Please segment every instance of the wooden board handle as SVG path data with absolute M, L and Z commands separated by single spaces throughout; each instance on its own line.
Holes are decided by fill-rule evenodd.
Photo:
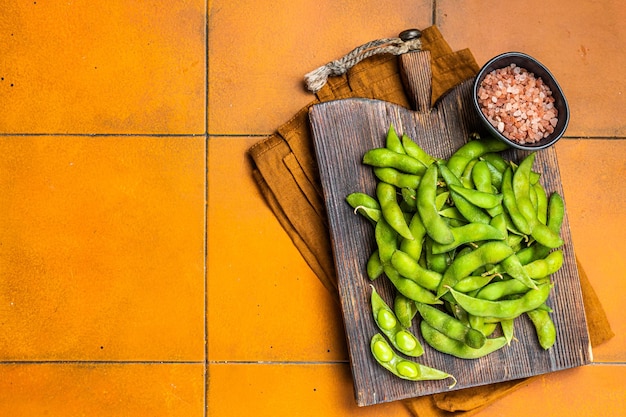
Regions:
M 431 59 L 429 51 L 417 51 L 404 54 L 399 57 L 400 67 L 400 73 L 410 102 L 416 112 L 427 112 L 431 109 L 432 78 Z

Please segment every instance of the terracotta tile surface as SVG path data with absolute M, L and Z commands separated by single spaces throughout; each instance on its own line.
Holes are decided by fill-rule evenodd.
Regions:
M 213 0 L 209 6 L 209 134 L 269 134 L 314 98 L 303 87 L 304 75 L 330 61 L 338 59 L 357 46 L 379 38 L 395 37 L 404 29 L 431 25 L 432 2 L 424 0 L 411 1 L 391 0 L 384 3 L 374 0 L 351 2 L 278 0 L 273 2 L 246 0 L 234 4 L 229 0 Z
M 328 2 L 316 3 L 316 14 L 306 4 L 297 10 L 287 4 L 278 15 L 269 16 L 262 3 L 237 9 L 217 0 L 212 2 L 209 42 L 209 311 L 209 413 L 222 416 L 241 415 L 245 403 L 255 404 L 255 415 L 406 415 L 407 411 L 396 404 L 384 405 L 385 409 L 354 408 L 343 339 L 336 326 L 342 326 L 338 312 L 315 279 L 275 219 L 250 177 L 245 150 L 287 120 L 312 97 L 301 92 L 302 74 L 377 36 L 376 23 L 361 34 L 361 27 L 338 30 L 335 24 L 348 17 L 334 17 L 323 27 L 312 17 L 309 24 L 302 24 L 301 12 L 314 17 L 331 10 Z M 535 411 L 547 416 L 616 414 L 625 406 L 623 369 L 625 357 L 620 296 L 624 287 L 616 278 L 624 274 L 622 229 L 624 201 L 619 179 L 624 177 L 624 124 L 619 112 L 624 82 L 616 77 L 624 55 L 614 53 L 611 40 L 623 38 L 622 11 L 617 1 L 605 4 L 610 16 L 592 4 L 572 7 L 559 2 L 548 5 L 532 1 L 527 11 L 517 11 L 516 25 L 500 18 L 507 5 L 484 5 L 480 2 L 451 2 L 440 0 L 434 3 L 434 19 L 454 50 L 469 47 L 481 64 L 497 53 L 517 48 L 536 56 L 554 72 L 565 89 L 572 108 L 572 118 L 566 138 L 556 145 L 575 248 L 603 305 L 616 336 L 611 341 L 594 349 L 594 365 L 539 377 L 515 393 L 476 414 L 480 416 L 527 415 L 531 401 Z M 227 42 L 240 26 L 255 35 L 245 43 Z M 550 27 L 536 12 L 541 7 L 557 18 Z M 250 335 L 248 344 L 232 336 L 234 326 Z M 305 36 L 315 56 L 299 43 L 299 49 L 292 46 Z M 383 18 L 385 30 L 397 26 L 393 18 Z M 357 33 L 348 48 L 343 31 Z M 266 42 L 279 28 L 282 42 Z M 398 8 L 409 7 L 414 14 L 419 7 L 405 3 Z M 608 140 L 578 138 L 586 136 L 604 137 Z M 258 16 L 258 22 L 272 22 L 271 26 L 252 22 Z M 515 36 L 499 36 L 506 29 Z M 330 345 L 332 352 L 323 352 Z
M 204 397 L 204 368 L 202 364 L 67 364 L 0 364 L 0 414 L 7 416 L 24 417 L 39 415 L 54 416 L 78 416 L 105 417 L 140 416 L 163 417 L 202 417 Z
M 11 337 L 0 337 L 0 360 L 202 360 L 204 356 L 204 278 L 204 138 L 70 137 L 57 136 L 17 137 L 0 137 L 0 185 L 1 275 L 0 310 L 3 332 Z
M 577 139 L 558 142 L 557 150 L 574 246 L 577 254 L 603 304 L 616 336 L 607 343 L 594 349 L 594 357 L 595 361 L 624 362 L 626 355 L 626 324 L 623 318 L 623 294 L 626 290 L 626 281 L 622 278 L 626 269 L 624 234 L 626 227 L 626 216 L 624 212 L 626 205 L 626 195 L 623 191 L 623 180 L 626 176 L 626 140 L 593 140 Z
M 272 365 L 243 363 L 234 365 L 214 364 L 209 365 L 209 402 L 208 413 L 212 416 L 234 416 L 247 415 L 254 406 L 254 415 L 260 417 L 289 416 L 383 416 L 409 417 L 411 415 L 401 403 L 391 403 L 359 408 L 353 400 L 352 384 L 348 364 L 278 364 Z M 233 386 L 239 387 L 234 391 Z
M 0 50 L 3 56 L 0 71 L 0 97 L 3 103 L 0 115 L 1 132 L 37 133 L 203 133 L 205 129 L 205 3 L 201 0 L 168 2 L 167 8 L 159 2 L 129 2 L 122 0 L 99 0 L 90 2 L 70 1 L 31 1 L 6 3 L 0 21 Z
M 245 414 L 248 404 L 254 404 L 256 416 L 288 416 L 292 415 L 311 416 L 323 415 L 346 416 L 392 416 L 403 417 L 412 415 L 398 402 L 359 408 L 348 400 L 352 393 L 348 366 L 341 364 L 322 365 L 292 364 L 282 364 L 271 366 L 263 364 L 247 364 L 231 365 L 215 364 L 209 366 L 210 380 L 209 397 L 220 400 L 209 403 L 209 415 L 232 416 Z M 558 416 L 569 415 L 573 416 L 620 415 L 626 396 L 623 388 L 626 383 L 626 375 L 620 367 L 612 366 L 592 365 L 535 378 L 503 400 L 494 403 L 474 415 L 481 417 L 494 416 L 525 417 L 529 415 Z M 236 385 L 241 389 L 236 391 L 231 388 Z
M 454 50 L 470 47 L 480 64 L 499 52 L 518 49 L 536 56 L 554 72 L 565 90 L 573 111 L 570 126 L 557 151 L 575 250 L 602 302 L 616 337 L 594 350 L 594 362 L 588 366 L 542 376 L 475 415 L 480 416 L 619 415 L 626 405 L 626 341 L 621 296 L 624 292 L 624 193 L 626 126 L 620 110 L 625 106 L 624 55 L 618 48 L 624 43 L 626 11 L 620 2 L 527 2 L 508 19 L 510 4 L 473 1 L 280 1 L 177 0 L 172 2 L 78 1 L 34 1 L 6 4 L 0 17 L 0 336 L 0 416 L 243 416 L 410 416 L 402 402 L 356 408 L 340 307 L 312 272 L 267 205 L 252 178 L 247 149 L 280 126 L 314 97 L 303 89 L 303 75 L 369 41 L 394 36 L 406 28 L 437 25 Z
M 621 110 L 626 104 L 626 78 L 617 75 L 626 64 L 626 56 L 617 45 L 622 45 L 626 36 L 626 27 L 622 24 L 626 19 L 626 9 L 620 1 L 592 2 L 572 2 L 564 0 L 546 2 L 539 0 L 525 1 L 521 7 L 513 7 L 507 2 L 494 3 L 477 0 L 459 2 L 454 0 L 438 0 L 436 10 L 437 24 L 446 38 L 455 49 L 469 46 L 480 65 L 501 52 L 520 51 L 532 55 L 549 68 L 561 85 L 571 106 L 572 115 L 567 135 L 575 137 L 586 136 L 626 136 L 626 124 Z
M 260 202 L 262 198 L 252 178 L 250 164 L 244 156 L 246 150 L 256 142 L 258 138 L 215 137 L 209 140 L 209 198 L 208 303 L 209 359 L 213 361 L 235 360 L 244 361 L 256 360 L 271 361 L 327 361 L 346 360 L 347 356 L 339 307 L 306 264 L 270 210 Z

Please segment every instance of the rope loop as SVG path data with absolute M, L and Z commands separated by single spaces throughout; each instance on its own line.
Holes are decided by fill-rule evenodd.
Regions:
M 304 78 L 308 90 L 314 93 L 318 92 L 327 82 L 328 77 L 333 76 L 343 75 L 351 68 L 362 60 L 374 55 L 386 53 L 396 55 L 400 55 L 410 51 L 421 50 L 421 42 L 419 37 L 404 40 L 399 37 L 397 38 L 387 38 L 375 40 L 367 43 L 356 48 L 341 58 L 330 62 L 306 74 Z

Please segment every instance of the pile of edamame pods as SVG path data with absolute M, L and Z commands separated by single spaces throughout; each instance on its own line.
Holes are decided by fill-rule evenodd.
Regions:
M 350 206 L 373 225 L 376 247 L 367 262 L 366 269 L 370 281 L 385 275 L 396 290 L 393 302 L 388 305 L 372 286 L 371 301 L 372 313 L 379 331 L 370 341 L 371 352 L 379 364 L 399 377 L 410 380 L 455 378 L 448 373 L 419 364 L 408 358 L 421 356 L 424 351 L 419 338 L 411 331 L 413 319 L 418 315 L 421 338 L 434 350 L 463 359 L 477 359 L 509 345 L 514 338 L 514 321 L 525 314 L 535 327 L 538 342 L 544 350 L 555 344 L 556 330 L 550 314 L 553 310 L 546 304 L 552 285 L 550 277 L 564 264 L 560 231 L 564 216 L 564 202 L 558 192 L 548 194 L 539 181 L 541 175 L 533 170 L 535 153 L 528 154 L 518 164 L 504 159 L 500 153 L 509 147 L 496 138 L 474 136 L 445 160 L 431 156 L 406 134 L 399 135 L 392 124 L 387 133 L 385 146 L 367 151 L 362 162 L 372 168 L 377 181 L 375 197 L 358 191 L 345 197 Z

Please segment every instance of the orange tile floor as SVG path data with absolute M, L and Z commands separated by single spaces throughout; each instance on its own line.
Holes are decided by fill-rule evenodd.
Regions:
M 0 19 L 0 296 L 0 416 L 100 416 L 410 416 L 400 402 L 360 408 L 355 405 L 339 306 L 317 279 L 269 209 L 252 178 L 247 149 L 271 133 L 314 97 L 302 90 L 303 74 L 372 39 L 395 36 L 406 28 L 437 25 L 453 49 L 470 48 L 480 64 L 500 52 L 519 49 L 537 57 L 557 75 L 571 103 L 572 117 L 566 137 L 556 145 L 574 246 L 607 313 L 616 337 L 595 349 L 592 365 L 541 376 L 476 415 L 608 416 L 621 414 L 626 405 L 626 327 L 621 302 L 626 291 L 625 196 L 621 186 L 626 173 L 626 127 L 622 110 L 626 105 L 626 79 L 620 76 L 626 57 L 619 47 L 626 37 L 626 10 L 618 0 L 603 3 L 529 0 L 522 11 L 505 3 L 441 0 L 381 1 L 199 0 L 159 2 L 37 0 L 5 4 Z

